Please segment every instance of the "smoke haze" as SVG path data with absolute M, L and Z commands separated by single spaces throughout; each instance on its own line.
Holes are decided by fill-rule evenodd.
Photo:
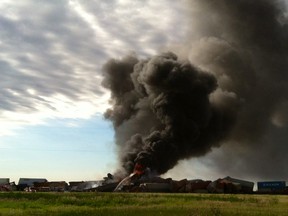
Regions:
M 284 178 L 288 176 L 288 170 L 284 168 L 288 161 L 286 154 L 288 147 L 287 143 L 288 139 L 288 116 L 287 112 L 288 104 L 288 24 L 284 1 L 258 0 L 253 1 L 247 0 L 195 0 L 189 2 L 189 15 L 186 19 L 191 19 L 191 33 L 187 42 L 170 49 L 174 52 L 166 52 L 147 59 L 139 59 L 133 55 L 125 57 L 120 60 L 113 59 L 107 62 L 103 69 L 104 75 L 103 86 L 111 90 L 111 100 L 112 108 L 106 112 L 106 118 L 113 122 L 120 161 L 124 170 L 129 173 L 137 162 L 149 167 L 158 173 L 163 174 L 175 166 L 179 160 L 202 156 L 210 152 L 215 147 L 223 146 L 214 154 L 209 154 L 213 169 L 245 173 L 250 176 L 265 178 Z

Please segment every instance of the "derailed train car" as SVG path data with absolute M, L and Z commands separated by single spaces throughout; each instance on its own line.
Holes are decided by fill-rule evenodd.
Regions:
M 244 193 L 246 194 L 253 193 L 254 183 L 249 181 L 243 180 L 238 179 L 227 176 L 227 177 L 221 179 L 217 179 L 216 181 L 211 182 L 208 186 L 208 191 L 211 193 Z

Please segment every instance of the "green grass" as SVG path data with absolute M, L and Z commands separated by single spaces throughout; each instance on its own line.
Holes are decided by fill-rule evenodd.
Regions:
M 0 193 L 0 216 L 13 215 L 67 215 L 71 216 L 76 215 L 97 215 L 114 216 L 129 215 L 138 216 L 155 215 L 159 216 L 163 215 L 194 216 L 210 215 L 214 216 L 231 215 L 268 215 L 275 216 L 288 215 L 288 196 L 266 195 L 242 195 L 208 194 L 170 194 L 148 193 L 26 193 L 15 192 L 11 193 Z

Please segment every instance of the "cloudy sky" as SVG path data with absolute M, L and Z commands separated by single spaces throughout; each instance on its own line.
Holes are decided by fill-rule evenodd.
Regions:
M 14 181 L 21 177 L 43 177 L 49 180 L 88 180 L 100 178 L 115 169 L 117 160 L 113 143 L 113 129 L 109 122 L 103 120 L 102 114 L 108 106 L 109 92 L 101 87 L 102 73 L 101 68 L 106 61 L 111 58 L 119 58 L 134 51 L 140 57 L 149 56 L 172 45 L 181 43 L 185 38 L 188 24 L 185 20 L 185 6 L 181 1 L 153 0 L 138 1 L 128 0 L 95 1 L 77 0 L 58 0 L 44 1 L 28 0 L 18 1 L 0 0 L 0 72 L 1 76 L 0 83 L 1 88 L 0 97 L 0 149 L 1 153 L 0 164 L 0 177 L 7 177 Z

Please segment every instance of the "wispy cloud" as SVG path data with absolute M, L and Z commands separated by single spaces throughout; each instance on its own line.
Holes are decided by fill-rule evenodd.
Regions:
M 183 27 L 177 26 L 177 20 L 181 19 L 181 15 L 177 15 L 178 5 L 172 1 L 164 1 L 141 1 L 122 0 L 116 1 L 79 1 L 75 0 L 63 1 L 42 1 L 27 0 L 23 1 L 0 1 L 0 66 L 1 78 L 0 107 L 1 135 L 11 133 L 14 128 L 30 124 L 39 124 L 49 118 L 87 118 L 97 113 L 102 113 L 108 106 L 109 93 L 102 89 L 100 84 L 102 79 L 101 70 L 103 64 L 109 57 L 119 57 L 129 52 L 134 51 L 144 56 L 155 53 L 159 49 L 180 39 L 184 35 Z

